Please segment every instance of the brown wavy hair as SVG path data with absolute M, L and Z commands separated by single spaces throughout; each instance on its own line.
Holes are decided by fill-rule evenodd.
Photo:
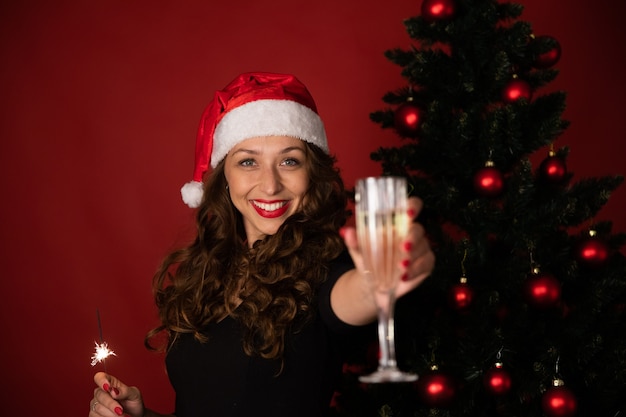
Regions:
M 223 160 L 214 170 L 206 182 L 203 200 L 196 215 L 197 237 L 189 246 L 174 251 L 163 260 L 153 279 L 153 290 L 161 324 L 146 335 L 146 346 L 151 349 L 159 349 L 150 342 L 163 331 L 167 336 L 166 348 L 171 347 L 181 333 L 193 333 L 195 338 L 203 342 L 212 336 L 205 331 L 208 324 L 217 322 L 229 315 L 240 322 L 244 330 L 243 348 L 248 355 L 259 355 L 265 358 L 282 358 L 286 335 L 301 328 L 315 314 L 313 300 L 317 289 L 327 276 L 329 262 L 338 256 L 345 246 L 337 231 L 344 225 L 348 215 L 346 191 L 333 157 L 325 153 L 317 146 L 306 143 L 306 167 L 309 177 L 309 183 L 301 209 L 286 220 L 275 234 L 254 243 L 252 248 L 248 248 L 241 215 L 231 202 L 226 186 Z

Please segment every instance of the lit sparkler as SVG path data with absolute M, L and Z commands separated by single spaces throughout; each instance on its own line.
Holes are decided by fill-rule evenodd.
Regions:
M 106 373 L 106 358 L 110 356 L 117 356 L 114 352 L 108 348 L 108 344 L 103 340 L 102 329 L 99 311 L 97 308 L 97 321 L 100 339 L 100 343 L 95 342 L 95 352 L 91 358 L 91 366 L 94 366 L 98 363 L 103 362 L 105 369 Z
M 114 352 L 108 348 L 108 346 L 106 342 L 99 343 L 95 342 L 95 352 L 91 358 L 91 366 L 95 366 L 97 363 L 104 362 L 107 357 L 111 356 L 117 356 Z

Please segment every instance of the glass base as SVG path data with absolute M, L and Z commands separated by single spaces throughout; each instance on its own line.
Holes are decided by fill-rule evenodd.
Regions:
M 359 377 L 359 381 L 366 383 L 383 383 L 406 382 L 412 382 L 418 380 L 418 375 L 416 374 L 404 372 L 396 368 L 389 368 L 385 369 L 379 369 L 373 373 L 368 375 L 364 375 Z

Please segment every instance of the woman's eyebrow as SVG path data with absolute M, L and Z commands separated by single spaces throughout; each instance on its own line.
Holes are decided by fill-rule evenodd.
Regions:
M 233 152 L 232 155 L 236 155 L 238 153 L 244 153 L 257 155 L 261 152 L 251 149 L 247 149 L 241 148 L 243 149 L 238 149 Z
M 238 153 L 244 153 L 248 154 L 257 155 L 261 153 L 260 151 L 253 149 L 241 148 L 236 150 L 231 154 L 234 155 Z M 300 147 L 296 146 L 291 146 L 293 147 L 287 147 L 278 152 L 281 154 L 285 154 L 288 153 L 292 151 L 299 151 L 303 153 L 304 153 L 304 149 Z
M 299 151 L 303 153 L 304 153 L 304 149 L 300 147 L 296 146 L 291 146 L 293 147 L 288 147 L 282 150 L 280 153 L 285 154 L 283 153 L 288 153 L 295 150 L 295 151 Z

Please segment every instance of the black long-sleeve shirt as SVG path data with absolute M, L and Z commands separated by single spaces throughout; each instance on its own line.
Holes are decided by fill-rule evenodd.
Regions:
M 331 263 L 328 279 L 319 289 L 316 297 L 318 306 L 316 318 L 301 331 L 288 337 L 285 346 L 284 370 L 279 375 L 280 361 L 247 356 L 242 347 L 242 330 L 239 323 L 229 317 L 207 328 L 210 340 L 202 344 L 189 335 L 182 335 L 165 358 L 169 376 L 176 393 L 176 417 L 318 417 L 328 415 L 331 398 L 341 373 L 342 353 L 354 340 L 352 336 L 361 333 L 363 329 L 340 322 L 330 307 L 330 292 L 337 279 L 353 266 L 350 256 L 345 253 Z

